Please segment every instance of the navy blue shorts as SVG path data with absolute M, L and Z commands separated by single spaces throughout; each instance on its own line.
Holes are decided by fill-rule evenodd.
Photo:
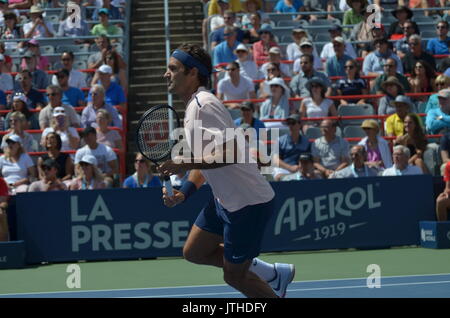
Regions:
M 228 262 L 239 264 L 258 256 L 260 252 L 261 244 L 267 223 L 271 217 L 274 211 L 274 199 L 262 204 L 247 206 L 235 212 L 228 212 L 222 205 L 212 198 L 202 210 L 196 220 L 194 224 L 203 230 L 223 236 L 224 248 L 224 257 Z

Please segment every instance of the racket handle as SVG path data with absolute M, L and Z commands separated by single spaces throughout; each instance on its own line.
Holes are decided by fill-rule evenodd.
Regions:
M 167 193 L 169 196 L 173 196 L 173 192 L 172 185 L 170 179 L 171 178 L 164 178 L 163 183 L 163 185 L 166 189 Z

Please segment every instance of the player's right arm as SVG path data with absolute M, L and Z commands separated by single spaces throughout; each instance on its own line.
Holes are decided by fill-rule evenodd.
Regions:
M 173 207 L 185 201 L 185 196 L 183 192 L 173 189 L 173 196 L 169 196 L 165 187 L 164 186 L 162 190 L 163 192 L 163 198 L 164 204 L 168 207 Z M 189 174 L 187 182 L 191 182 L 195 185 L 196 189 L 198 189 L 203 185 L 205 181 L 205 177 L 202 174 L 200 170 L 191 170 Z

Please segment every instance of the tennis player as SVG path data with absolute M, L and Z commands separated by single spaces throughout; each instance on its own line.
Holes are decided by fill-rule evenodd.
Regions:
M 159 166 L 158 170 L 166 176 L 190 171 L 188 179 L 178 191 L 174 189 L 174 195 L 169 197 L 163 188 L 164 203 L 170 207 L 185 201 L 206 181 L 211 186 L 214 197 L 201 211 L 190 232 L 183 250 L 184 258 L 194 263 L 216 266 L 223 268 L 225 282 L 249 297 L 284 297 L 288 284 L 294 279 L 295 271 L 294 265 L 281 263 L 269 264 L 256 258 L 259 254 L 265 227 L 274 210 L 274 190 L 260 173 L 256 163 L 237 163 L 236 155 L 233 162 L 226 162 L 228 149 L 236 149 L 237 143 L 235 139 L 225 140 L 225 129 L 236 128 L 227 108 L 210 92 L 205 89 L 212 70 L 211 59 L 207 52 L 198 45 L 184 44 L 174 51 L 170 59 L 167 71 L 164 76 L 168 83 L 168 90 L 179 96 L 186 106 L 184 125 L 189 147 L 194 150 L 200 142 L 202 150 L 205 150 L 206 140 L 194 140 L 195 130 L 200 129 L 213 135 L 221 132 L 224 139 L 223 150 L 214 152 L 209 155 L 203 155 L 181 162 L 170 160 Z

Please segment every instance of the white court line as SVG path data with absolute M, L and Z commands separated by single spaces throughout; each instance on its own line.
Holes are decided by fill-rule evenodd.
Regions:
M 64 291 L 42 292 L 32 292 L 20 293 L 0 294 L 0 296 L 40 295 L 41 294 L 55 294 L 78 293 L 88 293 L 105 292 L 128 291 L 142 291 L 147 290 L 170 289 L 193 288 L 221 287 L 229 285 L 223 284 L 214 284 L 210 285 L 196 285 L 174 286 L 162 287 L 140 288 L 116 289 L 87 290 L 73 291 Z M 321 282 L 332 281 L 336 281 L 357 280 L 362 279 L 366 280 L 368 277 L 361 277 L 359 278 L 350 278 L 332 279 L 310 280 L 298 281 L 294 281 L 290 284 L 298 283 Z M 425 274 L 409 275 L 387 276 L 381 276 L 381 279 L 392 278 L 422 277 L 435 276 L 446 275 L 450 275 L 450 273 L 442 273 L 438 274 Z

